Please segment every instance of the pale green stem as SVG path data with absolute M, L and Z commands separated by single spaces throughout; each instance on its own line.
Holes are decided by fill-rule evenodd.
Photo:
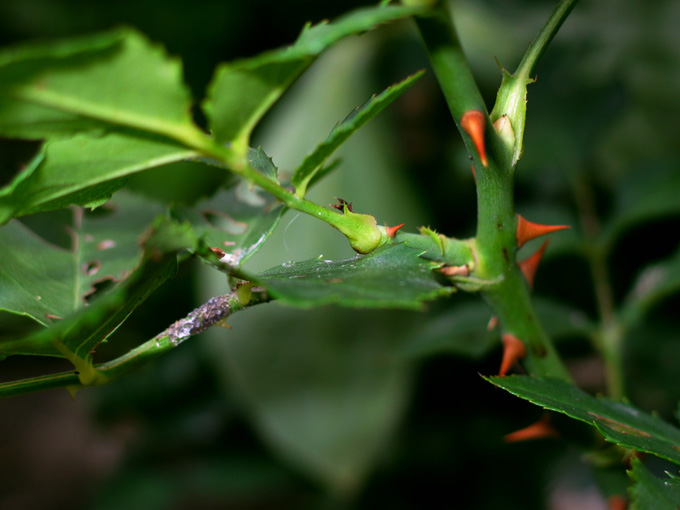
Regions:
M 244 298 L 244 292 L 234 291 L 227 295 L 215 297 L 172 325 L 163 332 L 120 357 L 102 364 L 91 366 L 93 377 L 89 385 L 82 385 L 80 374 L 72 371 L 0 383 L 0 398 L 14 396 L 42 390 L 65 387 L 72 393 L 88 386 L 99 386 L 108 384 L 134 371 L 178 346 L 187 339 L 214 325 L 219 325 L 235 312 L 257 304 L 268 302 L 270 298 L 264 289 L 252 288 Z
M 622 344 L 624 336 L 624 328 L 618 319 L 614 300 L 612 287 L 606 261 L 608 252 L 607 246 L 598 241 L 600 226 L 595 207 L 595 203 L 591 188 L 585 176 L 581 174 L 577 177 L 574 188 L 576 200 L 586 243 L 586 253 L 593 281 L 596 300 L 600 317 L 600 328 L 595 334 L 595 345 L 602 355 L 605 365 L 607 384 L 609 396 L 616 399 L 624 398 L 625 392 L 623 366 Z
M 497 283 L 482 288 L 482 294 L 498 317 L 504 331 L 521 339 L 528 347 L 524 365 L 531 373 L 570 380 L 570 376 L 553 346 L 540 324 L 531 300 L 528 287 L 515 262 L 516 242 L 516 217 L 514 209 L 511 153 L 497 135 L 486 116 L 486 110 L 459 42 L 446 7 L 442 5 L 425 15 L 416 18 L 417 24 L 453 117 L 474 160 L 478 194 L 478 225 L 474 253 L 476 257 L 473 275 L 481 280 Z M 465 130 L 461 130 L 460 119 L 469 109 L 484 112 L 487 121 L 484 135 L 488 160 L 487 166 L 482 165 L 475 148 Z

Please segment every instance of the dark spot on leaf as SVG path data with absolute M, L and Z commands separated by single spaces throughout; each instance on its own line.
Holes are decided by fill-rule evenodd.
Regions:
M 507 249 L 508 248 L 503 247 L 502 250 L 503 256 L 507 264 L 508 263 L 509 265 L 510 261 L 509 255 Z
M 109 276 L 94 282 L 90 290 L 83 295 L 83 299 L 85 303 L 91 302 L 93 298 L 105 292 L 113 285 L 115 281 L 113 277 Z
M 92 276 L 98 273 L 101 267 L 101 262 L 98 260 L 94 260 L 84 264 L 82 270 L 84 275 L 88 276 Z
M 499 230 L 503 230 L 503 224 L 501 223 L 497 223 L 497 227 Z
M 533 355 L 539 358 L 544 358 L 547 354 L 547 350 L 541 345 L 532 345 L 531 350 Z

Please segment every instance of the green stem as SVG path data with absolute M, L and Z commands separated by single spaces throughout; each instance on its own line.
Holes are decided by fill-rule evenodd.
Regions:
M 579 0 L 561 0 L 555 7 L 548 20 L 532 43 L 523 57 L 514 75 L 529 78 L 533 72 L 536 65 L 563 23 L 569 15 L 571 11 Z
M 445 2 L 441 2 L 427 13 L 414 18 L 426 48 L 432 67 L 437 78 L 452 116 L 459 130 L 468 151 L 477 169 L 482 167 L 477 151 L 471 138 L 460 126 L 460 119 L 466 111 L 475 110 L 482 112 L 486 119 L 486 147 L 489 160 L 505 161 L 510 155 L 504 143 L 493 128 L 484 102 L 467 61 Z
M 586 243 L 586 254 L 590 268 L 600 320 L 599 330 L 595 334 L 595 345 L 601 353 L 604 362 L 609 396 L 616 399 L 623 398 L 625 394 L 623 366 L 622 344 L 625 332 L 623 324 L 618 321 L 612 287 L 606 261 L 609 248 L 598 241 L 600 226 L 595 207 L 595 202 L 590 185 L 584 175 L 580 173 L 577 177 L 574 187 L 574 192 Z
M 524 364 L 531 373 L 570 380 L 570 376 L 550 340 L 540 325 L 530 297 L 528 286 L 515 262 L 516 242 L 516 219 L 513 196 L 512 151 L 504 144 L 491 125 L 484 105 L 459 42 L 449 15 L 443 3 L 426 15 L 418 17 L 416 21 L 450 110 L 471 155 L 475 160 L 478 200 L 478 221 L 476 241 L 474 246 L 475 264 L 472 275 L 481 280 L 496 283 L 483 287 L 481 292 L 499 318 L 504 331 L 523 340 L 528 347 Z M 460 125 L 461 115 L 470 110 L 478 110 L 485 113 L 487 119 L 485 136 L 488 165 L 482 165 L 470 138 Z
M 249 288 L 247 293 L 234 291 L 229 294 L 213 298 L 193 311 L 183 319 L 176 322 L 163 332 L 120 357 L 108 362 L 91 367 L 94 373 L 91 383 L 87 385 L 82 384 L 79 374 L 73 371 L 24 379 L 22 380 L 0 383 L 0 398 L 9 397 L 42 390 L 65 387 L 73 394 L 76 390 L 89 386 L 98 386 L 108 384 L 134 371 L 178 346 L 184 341 L 216 324 L 220 324 L 233 313 L 251 306 L 270 301 L 269 296 L 263 288 Z

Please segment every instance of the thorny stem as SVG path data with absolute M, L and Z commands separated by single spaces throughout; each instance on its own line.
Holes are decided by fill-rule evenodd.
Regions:
M 250 288 L 246 300 L 243 293 L 235 290 L 226 295 L 214 297 L 169 327 L 163 332 L 120 357 L 108 362 L 94 366 L 94 379 L 90 385 L 98 386 L 110 383 L 128 374 L 173 349 L 189 338 L 223 321 L 233 313 L 255 305 L 268 302 L 270 298 L 265 289 L 258 287 Z M 81 383 L 78 373 L 66 372 L 0 383 L 0 397 L 9 397 L 42 390 L 65 387 L 73 394 L 77 390 L 87 386 Z
M 540 323 L 533 307 L 527 284 L 515 262 L 516 242 L 516 221 L 513 194 L 512 154 L 501 140 L 490 123 L 485 107 L 458 39 L 446 5 L 442 2 L 439 6 L 416 20 L 435 72 L 454 119 L 460 130 L 476 169 L 478 201 L 478 225 L 474 251 L 476 256 L 473 276 L 494 284 L 482 289 L 482 293 L 498 317 L 505 332 L 522 339 L 528 347 L 524 364 L 531 373 L 570 380 L 570 376 Z M 461 117 L 472 109 L 482 113 L 487 121 L 484 135 L 488 160 L 485 165 L 465 129 L 461 129 Z
M 623 370 L 622 344 L 624 333 L 623 327 L 617 319 L 612 287 L 606 261 L 608 249 L 598 241 L 600 226 L 591 187 L 583 173 L 578 174 L 574 186 L 574 192 L 586 243 L 586 254 L 591 272 L 601 325 L 595 336 L 595 344 L 602 354 L 605 365 L 608 390 L 610 397 L 617 399 L 624 397 L 625 393 Z

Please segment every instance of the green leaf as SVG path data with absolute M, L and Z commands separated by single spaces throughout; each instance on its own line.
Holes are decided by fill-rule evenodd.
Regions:
M 662 299 L 680 290 L 680 248 L 673 256 L 663 261 L 644 268 L 636 280 L 630 293 L 627 297 L 622 313 L 629 320 L 638 320 L 656 303 Z
M 410 357 L 420 357 L 431 356 L 443 353 L 449 353 L 474 359 L 480 359 L 501 343 L 498 332 L 488 330 L 487 326 L 491 317 L 490 308 L 479 300 L 469 303 L 452 305 L 452 309 L 427 322 L 417 333 L 411 336 L 404 346 L 403 353 Z
M 249 164 L 256 170 L 274 182 L 278 182 L 277 169 L 272 160 L 264 151 L 260 146 L 256 149 L 250 148 L 248 154 Z
M 605 398 L 595 398 L 566 382 L 557 379 L 523 376 L 512 376 L 508 377 L 484 377 L 490 382 L 518 396 L 545 408 L 562 413 L 595 426 L 607 440 L 625 447 L 654 454 L 680 464 L 680 429 L 672 426 L 656 416 L 645 413 L 629 404 L 610 400 Z
M 382 111 L 395 100 L 423 75 L 423 70 L 388 88 L 378 95 L 373 96 L 361 106 L 356 108 L 341 122 L 335 126 L 326 140 L 320 144 L 309 154 L 305 158 L 299 167 L 295 171 L 290 183 L 295 186 L 297 195 L 303 197 L 309 184 L 326 161 L 351 135 L 367 122 Z
M 249 189 L 245 183 L 240 183 L 228 189 L 223 189 L 210 199 L 204 200 L 191 207 L 177 207 L 173 209 L 173 214 L 179 221 L 186 222 L 191 225 L 196 236 L 201 238 L 208 246 L 225 251 L 222 261 L 232 266 L 239 266 L 260 249 L 278 224 L 284 210 L 276 201 L 267 196 L 266 198 Z
M 500 346 L 500 336 L 497 330 L 489 331 L 488 326 L 492 313 L 489 307 L 480 300 L 468 303 L 454 303 L 450 309 L 429 321 L 406 341 L 403 352 L 406 356 L 420 357 L 431 356 L 443 353 L 448 353 L 473 359 L 480 359 L 487 355 L 494 349 Z M 536 298 L 535 303 L 537 313 L 549 336 L 556 339 L 566 336 L 581 334 L 589 331 L 592 326 L 584 314 L 565 305 L 555 303 L 546 299 Z
M 5 357 L 11 355 L 36 355 L 65 357 L 72 361 L 77 360 L 90 360 L 92 350 L 114 332 L 123 321 L 153 292 L 176 273 L 177 264 L 175 255 L 168 255 L 160 258 L 147 260 L 138 268 L 121 284 L 89 306 L 81 308 L 68 317 L 46 328 L 39 330 L 20 339 L 0 341 L 0 356 Z
M 394 347 L 400 332 L 384 320 L 396 312 L 384 312 L 376 319 L 376 312 L 338 309 L 294 310 L 273 305 L 258 307 L 235 319 L 234 330 L 225 335 L 218 331 L 211 331 L 215 341 L 208 344 L 211 360 L 217 373 L 223 375 L 225 391 L 230 395 L 236 395 L 243 404 L 256 429 L 270 447 L 302 472 L 323 484 L 337 495 L 349 497 L 355 494 L 386 453 L 407 408 L 413 380 L 410 366 L 397 358 Z M 363 324 L 362 328 L 348 336 L 346 324 Z
M 94 291 L 94 285 L 107 280 L 116 281 L 124 279 L 140 263 L 142 252 L 137 237 L 156 215 L 163 211 L 160 206 L 137 197 L 121 194 L 111 206 L 115 212 L 109 214 L 85 215 L 80 210 L 75 212 L 76 217 L 72 229 L 73 247 L 70 252 L 54 246 L 46 242 L 16 220 L 0 229 L 0 310 L 27 316 L 43 324 L 49 324 L 48 316 L 67 317 L 85 305 L 85 297 Z
M 614 196 L 616 197 L 615 210 L 612 216 L 606 224 L 602 234 L 605 240 L 611 242 L 624 231 L 634 225 L 647 221 L 680 214 L 680 203 L 677 199 L 677 191 L 680 187 L 680 176 L 675 165 L 656 164 L 653 172 L 643 168 L 632 169 L 624 178 L 617 180 Z
M 0 190 L 0 224 L 6 222 L 11 218 L 44 211 L 59 209 L 71 204 L 85 205 L 105 199 L 120 188 L 123 183 L 120 178 L 150 168 L 194 156 L 194 152 L 173 143 L 150 138 L 144 138 L 122 133 L 111 133 L 101 136 L 82 134 L 66 139 L 54 140 L 46 143 L 42 150 L 25 170 L 18 174 L 12 182 Z
M 633 483 L 632 487 L 630 488 L 631 502 L 630 510 L 677 510 L 680 506 L 680 478 L 670 475 L 669 479 L 661 479 L 654 476 L 649 471 L 638 458 L 632 457 L 632 469 L 628 473 Z
M 440 265 L 420 258 L 422 251 L 409 247 L 402 243 L 385 245 L 364 256 L 334 262 L 320 258 L 297 263 L 287 263 L 259 274 L 255 279 L 279 299 L 289 304 L 308 308 L 330 304 L 339 304 L 344 306 L 384 308 L 397 307 L 411 309 L 420 309 L 425 301 L 451 294 L 456 289 L 440 282 L 434 269 Z
M 125 28 L 88 39 L 83 38 L 10 51 L 0 55 L 0 105 L 0 133 L 8 136 L 30 138 L 50 138 L 61 132 L 77 132 L 86 129 L 120 126 L 159 134 L 189 143 L 203 136 L 192 121 L 190 92 L 182 80 L 182 70 L 180 61 L 168 57 L 163 48 L 152 44 L 141 34 L 131 29 Z M 90 51 L 96 47 L 101 51 Z
M 202 105 L 210 122 L 210 127 L 218 142 L 232 142 L 245 150 L 253 129 L 263 116 L 285 91 L 312 63 L 318 55 L 344 37 L 369 30 L 381 24 L 407 17 L 422 10 L 417 8 L 385 6 L 359 9 L 331 23 L 325 22 L 305 28 L 292 46 L 278 50 L 267 52 L 252 58 L 223 64 L 217 70 L 209 87 L 208 98 Z M 247 95 L 242 94 L 244 90 L 248 91 Z

